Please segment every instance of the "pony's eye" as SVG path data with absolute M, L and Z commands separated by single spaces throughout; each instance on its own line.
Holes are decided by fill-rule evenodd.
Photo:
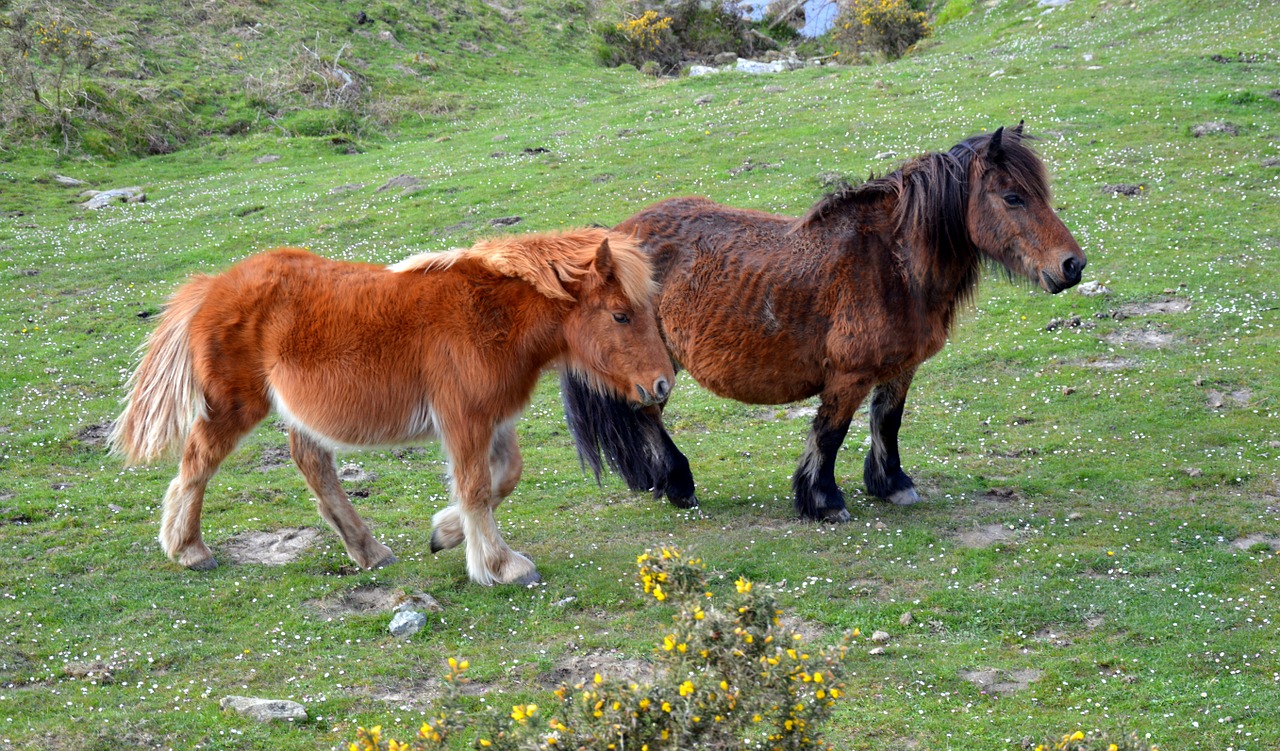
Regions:
M 622 324 L 630 324 L 630 318 L 627 314 L 623 313 L 613 313 L 613 318 L 617 323 Z
M 1009 193 L 1004 195 L 1004 201 L 1008 206 L 1017 208 L 1025 206 L 1025 201 L 1021 196 L 1015 193 Z

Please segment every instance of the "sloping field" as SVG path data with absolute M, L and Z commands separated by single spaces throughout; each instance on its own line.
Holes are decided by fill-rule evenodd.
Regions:
M 363 725 L 417 730 L 451 655 L 471 661 L 476 706 L 544 701 L 554 683 L 591 671 L 642 674 L 672 614 L 637 589 L 634 558 L 650 546 L 673 545 L 704 557 L 723 592 L 740 576 L 775 588 L 803 634 L 828 643 L 850 628 L 890 633 L 881 656 L 864 637 L 854 644 L 848 693 L 826 735 L 837 749 L 1006 749 L 1073 730 L 1137 733 L 1163 749 L 1275 749 L 1280 743 L 1280 284 L 1280 6 L 1261 0 L 1220 3 L 1074 0 L 1062 9 L 998 0 L 945 27 L 912 56 L 891 64 L 663 80 L 589 65 L 580 36 L 547 5 L 513 9 L 520 21 L 438 59 L 449 71 L 402 73 L 399 94 L 447 102 L 415 122 L 310 138 L 274 130 L 196 138 L 192 147 L 139 160 L 63 159 L 17 147 L 0 169 L 0 748 L 339 748 Z M 856 418 L 837 469 L 854 521 L 823 527 L 795 519 L 789 485 L 816 405 L 748 406 L 715 398 L 682 375 L 666 417 L 698 480 L 702 510 L 688 513 L 583 474 L 566 432 L 554 377 L 545 379 L 519 427 L 525 479 L 497 515 L 508 542 L 535 559 L 545 581 L 531 588 L 480 588 L 467 581 L 460 551 L 430 554 L 430 516 L 446 503 L 443 454 L 434 446 L 343 455 L 347 492 L 400 562 L 379 572 L 354 571 L 288 459 L 285 434 L 271 421 L 250 436 L 210 485 L 203 532 L 223 565 L 203 574 L 169 564 L 154 538 L 172 463 L 124 471 L 102 446 L 135 355 L 168 294 L 193 272 L 214 272 L 264 247 L 301 244 L 329 256 L 385 263 L 493 234 L 620 221 L 650 202 L 682 193 L 789 215 L 805 212 L 833 176 L 880 174 L 910 157 L 1024 119 L 1053 175 L 1054 205 L 1090 257 L 1085 276 L 1105 293 L 1048 295 L 990 273 L 946 350 L 921 368 L 906 407 L 901 453 L 925 500 L 897 509 L 862 493 L 866 413 Z M 296 700 L 310 719 L 267 726 L 218 709 L 228 694 Z M 401 595 L 429 594 L 442 606 L 410 640 L 390 636 L 387 606 Z M 86 210 L 57 173 L 103 188 L 140 187 L 146 201 Z M 399 63 L 435 43 L 421 24 L 387 59 L 362 50 L 372 69 Z M 195 55 L 175 44 L 173 58 L 200 89 Z M 280 566 L 260 562 L 262 533 L 276 533 Z M 343 46 L 346 21 L 320 37 L 330 56 Z M 298 12 L 289 35 L 311 39 L 314 17 Z M 346 20 L 353 8 L 318 3 Z

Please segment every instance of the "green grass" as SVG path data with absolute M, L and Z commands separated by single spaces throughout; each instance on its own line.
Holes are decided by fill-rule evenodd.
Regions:
M 1280 740 L 1280 667 L 1276 605 L 1280 557 L 1263 545 L 1231 544 L 1252 534 L 1280 535 L 1280 298 L 1273 274 L 1280 255 L 1280 169 L 1262 164 L 1277 155 L 1274 3 L 1075 3 L 1053 12 L 1009 0 L 948 23 L 920 54 L 887 66 L 809 69 L 775 77 L 722 76 L 670 81 L 592 67 L 568 49 L 542 65 L 535 49 L 494 26 L 508 52 L 449 72 L 437 91 L 461 106 L 411 126 L 338 140 L 257 132 L 135 162 L 7 151 L 0 172 L 0 724 L 0 748 L 337 748 L 362 724 L 414 729 L 447 656 L 467 657 L 490 705 L 539 700 L 543 678 L 577 654 L 646 659 L 671 613 L 646 602 L 633 581 L 636 554 L 669 543 L 705 558 L 723 590 L 739 575 L 779 588 L 782 602 L 823 640 L 851 627 L 892 633 L 885 657 L 855 656 L 849 696 L 827 732 L 837 748 L 1007 749 L 1074 729 L 1134 730 L 1166 749 L 1274 749 Z M 856 422 L 836 470 L 855 520 L 837 528 L 795 520 L 788 485 L 809 424 L 778 409 L 720 401 L 682 377 L 667 417 L 699 480 L 702 513 L 687 513 L 583 476 L 566 434 L 553 379 L 544 381 L 520 426 L 526 477 L 498 515 L 507 540 L 536 559 L 545 583 L 530 589 L 483 589 L 467 582 L 460 552 L 429 553 L 430 516 L 446 502 L 439 449 L 345 455 L 374 475 L 355 505 L 401 560 L 382 572 L 354 572 L 293 468 L 258 470 L 264 452 L 285 445 L 270 423 L 254 433 L 211 484 L 204 531 L 216 554 L 237 532 L 295 526 L 322 528 L 319 546 L 283 568 L 227 565 L 203 574 L 168 564 L 155 541 L 159 502 L 174 466 L 122 470 L 86 429 L 113 419 L 134 354 L 166 296 L 190 273 L 215 271 L 268 245 L 301 244 L 328 255 L 380 262 L 472 242 L 498 217 L 523 216 L 515 231 L 619 221 L 652 200 L 691 192 L 743 207 L 798 214 L 820 195 L 822 172 L 858 176 L 1024 118 L 1052 172 L 1056 207 L 1090 256 L 1085 279 L 1105 282 L 1110 297 L 1047 296 L 992 275 L 946 350 L 921 369 L 909 401 L 901 448 L 926 502 L 903 510 L 867 498 L 860 489 L 865 417 Z M 387 614 L 331 618 L 308 602 L 373 583 L 436 596 L 445 609 L 407 643 L 389 637 Z M 312 719 L 296 727 L 262 726 L 217 710 L 229 693 L 303 700 Z M 148 202 L 84 212 L 54 172 L 108 187 L 143 185 Z M 1043 670 L 1026 691 L 983 695 L 962 670 Z M 1114 318 L 1121 306 L 1170 299 L 1190 301 L 1188 313 Z M 1007 538 L 986 548 L 962 547 L 960 534 L 1003 524 Z M 1214 119 L 1234 123 L 1241 135 L 1192 137 L 1191 127 Z M 408 194 L 376 189 L 398 174 L 417 175 L 424 187 Z M 169 66 L 190 70 L 192 92 L 205 90 L 192 57 L 172 56 Z M 111 678 L 78 677 L 77 663 L 111 663 Z M 1144 186 L 1135 198 L 1102 192 L 1119 182 Z M 1140 331 L 1169 337 L 1156 349 L 1131 341 Z M 1050 320 L 1074 316 L 1082 325 L 1045 330 Z M 1241 52 L 1259 62 L 1214 62 Z

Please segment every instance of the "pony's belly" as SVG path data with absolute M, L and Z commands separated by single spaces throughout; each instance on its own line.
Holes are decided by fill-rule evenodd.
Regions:
M 321 400 L 293 398 L 274 388 L 271 393 L 271 401 L 276 412 L 291 429 L 299 429 L 321 442 L 333 448 L 365 448 L 423 442 L 438 438 L 437 422 L 431 404 L 424 399 L 411 408 L 368 399 L 353 398 L 344 405 L 340 399 Z

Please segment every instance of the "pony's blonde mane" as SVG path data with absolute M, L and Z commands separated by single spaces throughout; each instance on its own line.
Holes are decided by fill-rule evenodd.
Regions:
M 586 228 L 572 230 L 483 239 L 470 247 L 435 253 L 431 252 L 416 254 L 388 267 L 393 272 L 445 270 L 460 261 L 474 260 L 499 275 L 524 280 L 549 299 L 575 300 L 564 285 L 596 273 L 594 263 L 600 244 L 608 239 L 615 272 L 626 297 L 635 305 L 651 300 L 656 291 L 650 261 L 632 237 L 601 228 Z

